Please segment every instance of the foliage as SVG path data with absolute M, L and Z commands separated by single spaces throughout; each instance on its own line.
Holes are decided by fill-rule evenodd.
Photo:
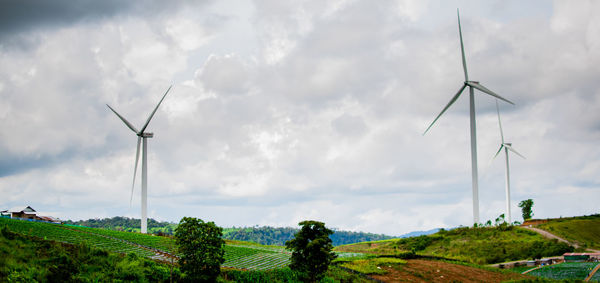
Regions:
M 73 245 L 44 240 L 11 232 L 5 225 L 0 234 L 0 282 L 72 282 L 87 281 L 105 282 L 126 281 L 149 282 L 165 282 L 170 280 L 170 268 L 164 265 L 131 254 L 126 256 L 95 249 L 83 244 Z M 174 268 L 173 277 L 175 281 L 179 280 L 181 274 L 178 268 Z
M 531 219 L 533 215 L 532 208 L 532 207 L 534 203 L 532 199 L 528 199 L 520 202 L 518 205 L 522 210 L 522 216 L 524 220 L 525 221 Z
M 442 230 L 435 234 L 408 238 L 356 244 L 337 247 L 335 251 L 371 253 L 381 255 L 393 256 L 406 255 L 411 251 L 418 255 L 433 256 L 459 260 L 479 264 L 485 264 L 540 257 L 561 255 L 566 252 L 572 252 L 573 248 L 564 243 L 553 240 L 547 239 L 536 233 L 519 227 L 501 225 L 497 227 L 481 227 L 473 228 L 463 227 L 450 230 Z
M 578 243 L 580 245 L 585 248 L 600 249 L 600 214 L 596 214 L 594 215 L 576 217 L 553 219 L 551 219 L 546 223 L 541 224 L 536 227 L 550 232 L 569 241 Z
M 83 226 L 93 228 L 99 228 L 118 231 L 135 232 L 140 232 L 140 219 L 117 216 L 116 217 L 100 219 L 93 219 L 74 221 L 68 220 L 64 222 L 65 224 Z M 159 222 L 149 217 L 147 224 L 148 232 L 151 234 L 165 234 L 172 235 L 177 225 L 175 223 L 165 222 Z
M 575 262 L 573 263 L 564 263 L 553 265 L 546 266 L 539 269 L 534 270 L 528 273 L 530 275 L 552 279 L 578 279 L 582 280 L 586 278 L 589 273 L 598 263 L 582 262 Z
M 332 242 L 329 236 L 333 231 L 325 227 L 325 223 L 309 220 L 300 222 L 299 225 L 303 227 L 296 233 L 295 238 L 286 242 L 286 247 L 293 251 L 291 261 L 290 268 L 295 271 L 299 272 L 302 278 L 314 283 L 322 278 L 327 270 L 331 261 L 336 258 L 336 254 L 332 251 L 333 247 Z
M 180 263 L 181 269 L 184 273 L 187 280 L 192 281 L 208 282 L 215 281 L 220 272 L 220 265 L 225 261 L 223 245 L 225 244 L 222 238 L 222 229 L 214 224 L 214 222 L 205 222 L 200 219 L 189 217 L 183 217 L 175 231 L 176 244 L 181 255 Z
M 381 266 L 386 266 L 406 264 L 406 261 L 401 259 L 384 257 L 379 257 L 377 258 L 365 259 L 359 260 L 355 260 L 342 263 L 341 266 L 365 274 L 383 274 L 387 273 L 386 270 L 381 268 Z
M 298 229 L 289 227 L 283 228 L 279 228 L 266 226 L 264 227 L 228 228 L 224 228 L 223 237 L 226 239 L 244 241 L 249 241 L 265 245 L 285 245 L 285 242 L 293 238 Z M 373 241 L 393 238 L 393 237 L 381 234 L 376 234 L 360 232 L 354 232 L 334 230 L 334 233 L 330 237 L 334 246 L 367 241 Z

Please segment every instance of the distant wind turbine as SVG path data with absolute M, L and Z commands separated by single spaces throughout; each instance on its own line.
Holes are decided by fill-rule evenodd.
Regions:
M 506 143 L 504 140 L 503 133 L 500 116 L 498 103 L 496 99 L 496 105 L 498 117 L 499 126 L 501 137 L 502 142 L 499 149 L 495 155 L 494 159 L 498 156 L 503 149 L 505 150 L 506 166 L 506 174 L 505 172 L 506 182 L 505 186 L 506 188 L 506 214 L 508 218 L 508 223 L 512 223 L 511 217 L 510 200 L 510 184 L 509 161 L 509 157 L 508 152 L 509 150 L 521 157 L 525 159 L 525 157 L 512 148 L 512 143 Z
M 470 81 L 468 77 L 466 61 L 459 13 L 458 8 L 457 10 L 458 24 L 462 58 L 462 64 L 464 72 L 465 80 L 463 84 L 458 91 L 424 132 L 423 135 L 425 135 L 433 125 L 440 117 L 458 98 L 467 86 L 469 87 L 470 115 L 470 126 L 471 148 L 472 181 L 473 205 L 473 220 L 475 224 L 479 223 L 479 211 L 478 188 L 477 154 L 476 143 L 476 125 L 475 114 L 474 89 L 477 89 L 487 94 L 514 105 L 514 103 L 502 97 L 488 89 L 476 81 Z
M 153 133 L 144 132 L 158 108 L 172 87 L 172 84 L 167 90 L 144 124 L 139 132 L 134 126 L 107 104 L 108 108 L 118 116 L 125 124 L 131 130 L 138 136 L 137 143 L 136 157 L 135 162 L 131 193 L 130 204 L 132 200 L 139 158 L 140 148 L 140 143 L 143 139 L 142 162 L 142 180 L 141 203 L 141 233 L 147 233 L 147 140 L 145 139 L 153 137 Z

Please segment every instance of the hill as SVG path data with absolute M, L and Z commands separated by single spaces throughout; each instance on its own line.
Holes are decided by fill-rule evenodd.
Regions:
M 594 215 L 574 217 L 551 219 L 539 220 L 532 223 L 540 223 L 538 224 L 533 224 L 532 226 L 549 232 L 566 240 L 575 244 L 584 249 L 591 249 L 600 250 L 600 214 L 594 214 Z
M 293 238 L 298 229 L 294 228 L 281 228 L 265 226 L 263 227 L 231 228 L 225 228 L 223 237 L 226 239 L 253 242 L 265 245 L 276 245 L 281 246 L 285 245 L 285 242 Z M 334 230 L 334 234 L 330 235 L 332 241 L 334 246 L 367 241 L 374 241 L 394 238 L 394 237 L 381 234 L 376 234 L 361 232 L 352 232 L 348 231 Z
M 245 241 L 252 242 L 264 245 L 271 245 L 284 246 L 286 241 L 292 239 L 298 229 L 289 227 L 284 228 L 264 226 L 262 227 L 224 228 L 223 233 L 223 238 L 230 240 Z M 136 232 L 140 232 L 140 219 L 117 216 L 117 217 L 98 219 L 92 219 L 76 221 L 66 220 L 65 224 L 112 230 L 117 231 Z M 334 246 L 367 241 L 374 241 L 394 238 L 394 237 L 381 234 L 335 230 L 334 234 L 330 236 Z M 152 234 L 163 234 L 172 235 L 177 225 L 177 223 L 161 222 L 148 218 L 148 232 Z M 423 232 L 412 232 L 415 233 L 428 233 L 428 231 Z
M 555 240 L 549 240 L 534 232 L 519 227 L 505 226 L 495 227 L 480 227 L 474 228 L 462 227 L 447 231 L 441 230 L 434 234 L 402 239 L 396 239 L 345 245 L 336 247 L 335 251 L 368 253 L 372 254 L 394 256 L 403 256 L 410 254 L 439 257 L 479 264 L 489 264 L 514 260 L 529 259 L 560 255 L 574 250 L 568 244 L 559 242 Z

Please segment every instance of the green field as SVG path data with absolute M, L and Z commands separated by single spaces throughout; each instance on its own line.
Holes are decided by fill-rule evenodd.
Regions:
M 547 231 L 571 242 L 575 242 L 584 248 L 590 248 L 600 250 L 600 214 L 595 214 L 595 215 L 576 217 L 553 219 L 551 219 L 546 223 L 538 225 L 536 227 Z
M 437 233 L 425 236 L 353 244 L 336 247 L 336 251 L 356 252 L 403 257 L 412 252 L 418 255 L 432 256 L 452 259 L 479 264 L 487 264 L 504 262 L 513 260 L 530 259 L 548 256 L 556 256 L 574 250 L 566 244 L 547 239 L 534 232 L 518 227 L 487 227 L 471 228 L 463 227 L 447 231 L 443 230 Z
M 579 263 L 575 262 L 573 263 L 564 263 L 553 265 L 548 266 L 537 269 L 530 272 L 528 274 L 533 276 L 546 278 L 559 280 L 568 279 L 577 279 L 581 280 L 585 279 L 592 270 L 598 263 L 583 262 Z M 597 282 L 597 277 L 595 277 Z
M 176 246 L 172 238 L 143 234 L 100 229 L 69 225 L 64 225 L 0 218 L 0 227 L 6 226 L 11 231 L 19 234 L 31 236 L 42 239 L 72 244 L 82 244 L 112 252 L 127 254 L 132 253 L 138 256 L 165 260 L 169 259 L 157 256 L 157 251 L 177 255 Z M 252 270 L 266 270 L 286 267 L 289 263 L 290 253 L 282 247 L 274 246 L 265 246 L 248 243 L 227 241 L 225 248 L 225 262 L 222 267 Z

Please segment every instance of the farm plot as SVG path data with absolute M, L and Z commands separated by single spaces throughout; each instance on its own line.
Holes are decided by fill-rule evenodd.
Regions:
M 67 229 L 61 225 L 55 224 L 26 221 L 10 219 L 0 218 L 0 226 L 6 226 L 10 231 L 21 234 L 43 239 L 72 244 L 83 244 L 112 252 L 123 253 L 133 253 L 139 256 L 148 257 L 155 256 L 152 252 L 142 248 L 125 243 L 121 241 L 115 240 L 98 235 L 80 232 Z
M 151 248 L 156 249 L 174 254 L 176 254 L 176 247 L 174 239 L 166 237 L 157 236 L 149 234 L 145 234 L 130 232 L 126 232 L 102 229 L 92 228 L 87 227 L 70 225 L 65 225 L 72 229 L 78 230 L 84 232 L 102 235 L 126 241 Z
M 562 280 L 563 279 L 577 279 L 581 280 L 585 279 L 592 270 L 598 263 L 581 262 L 583 263 L 564 263 L 548 266 L 538 269 L 532 271 L 527 274 L 530 275 L 552 279 Z

